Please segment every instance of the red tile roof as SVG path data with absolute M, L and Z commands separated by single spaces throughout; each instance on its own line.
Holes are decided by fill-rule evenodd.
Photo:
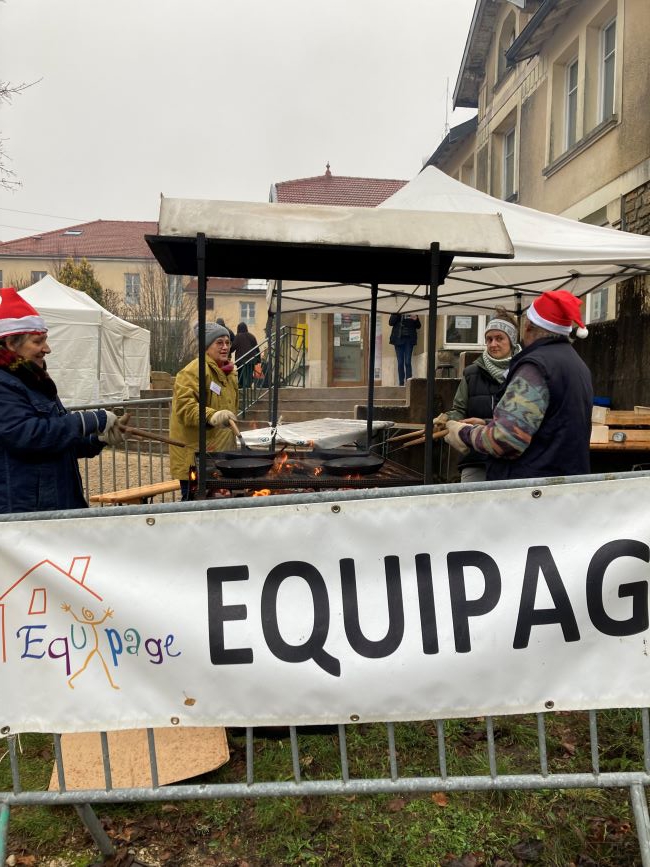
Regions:
M 324 175 L 275 183 L 274 188 L 275 196 L 274 200 L 281 203 L 310 204 L 344 206 L 376 207 L 404 186 L 408 181 L 402 180 L 339 176 L 332 175 L 328 165 Z
M 248 280 L 245 278 L 230 278 L 208 277 L 207 284 L 207 289 L 209 294 L 220 293 L 239 293 L 250 290 L 247 288 Z M 197 289 L 198 281 L 194 276 L 185 287 L 185 291 L 196 293 Z M 252 288 L 261 291 L 259 287 L 255 286 Z
M 158 234 L 158 222 L 142 221 L 120 221 L 98 220 L 23 238 L 0 243 L 0 256 L 45 257 L 50 258 L 55 257 L 90 258 L 143 259 L 153 260 L 154 257 L 144 239 L 145 234 Z

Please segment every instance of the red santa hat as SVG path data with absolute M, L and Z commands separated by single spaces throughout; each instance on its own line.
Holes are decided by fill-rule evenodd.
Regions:
M 535 325 L 554 334 L 570 335 L 574 322 L 578 325 L 576 332 L 577 338 L 583 338 L 588 335 L 588 331 L 584 324 L 580 312 L 581 300 L 566 290 L 559 290 L 545 292 L 534 300 L 526 312 L 529 320 Z
M 48 329 L 45 322 L 36 309 L 29 304 L 13 287 L 0 288 L 0 338 L 18 334 L 31 333 L 46 333 Z

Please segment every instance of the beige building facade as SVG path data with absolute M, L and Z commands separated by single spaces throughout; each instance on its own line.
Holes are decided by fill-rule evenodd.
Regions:
M 453 129 L 428 162 L 457 179 L 495 197 L 586 222 L 641 232 L 644 206 L 650 214 L 650 114 L 644 106 L 650 83 L 647 49 L 650 42 L 650 4 L 645 0 L 477 0 L 454 94 L 454 107 L 477 108 L 477 117 Z M 616 316 L 616 291 L 604 286 L 587 297 L 586 316 L 591 323 Z M 448 336 L 453 323 L 444 325 Z
M 55 231 L 29 236 L 0 244 L 0 286 L 15 286 L 20 289 L 33 284 L 47 274 L 56 277 L 60 266 L 69 258 L 79 262 L 83 257 L 90 263 L 101 286 L 125 305 L 119 311 L 128 314 L 131 307 L 136 318 L 141 297 L 154 278 L 162 282 L 173 300 L 185 293 L 196 298 L 196 281 L 186 276 L 164 275 L 145 241 L 145 235 L 157 234 L 157 223 L 145 221 L 109 221 L 99 220 Z M 209 282 L 206 318 L 211 321 L 221 316 L 234 332 L 242 320 L 257 337 L 263 337 L 266 320 L 265 284 L 240 278 L 211 278 Z

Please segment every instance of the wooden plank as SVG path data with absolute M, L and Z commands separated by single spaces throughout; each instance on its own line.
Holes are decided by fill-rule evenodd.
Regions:
M 611 427 L 642 426 L 646 426 L 650 427 L 650 412 L 623 411 L 619 410 L 615 411 L 609 410 L 607 413 L 605 423 Z
M 592 424 L 606 424 L 607 420 L 607 416 L 608 410 L 606 407 L 598 406 L 593 405 L 592 410 L 592 414 L 591 416 Z
M 612 442 L 604 443 L 594 443 L 590 445 L 590 449 L 594 451 L 611 451 L 609 452 L 623 451 L 650 452 L 650 439 L 643 442 L 628 441 L 621 443 Z
M 609 426 L 602 424 L 596 424 L 592 423 L 592 426 L 590 439 L 590 443 L 607 443 L 609 440 Z
M 625 434 L 625 441 L 640 443 L 646 443 L 650 446 L 650 430 L 624 429 L 614 429 L 610 427 L 608 430 L 609 432 L 608 438 L 611 442 L 615 434 Z
M 98 494 L 90 497 L 90 503 L 119 504 L 125 504 L 143 502 L 152 497 L 181 490 L 179 480 L 168 480 L 162 482 L 154 483 L 147 485 Z

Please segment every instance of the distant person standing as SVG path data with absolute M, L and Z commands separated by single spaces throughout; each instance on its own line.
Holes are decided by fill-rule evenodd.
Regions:
M 232 347 L 234 352 L 238 375 L 239 387 L 242 388 L 250 387 L 252 380 L 252 376 L 253 368 L 259 359 L 259 350 L 255 351 L 259 345 L 255 337 L 248 329 L 246 323 L 240 322 L 237 327 L 237 332 Z
M 406 379 L 412 378 L 412 368 L 411 361 L 413 350 L 418 340 L 417 331 L 422 326 L 417 314 L 391 314 L 389 321 L 391 327 L 390 342 L 395 348 L 397 362 L 399 385 L 403 387 Z

